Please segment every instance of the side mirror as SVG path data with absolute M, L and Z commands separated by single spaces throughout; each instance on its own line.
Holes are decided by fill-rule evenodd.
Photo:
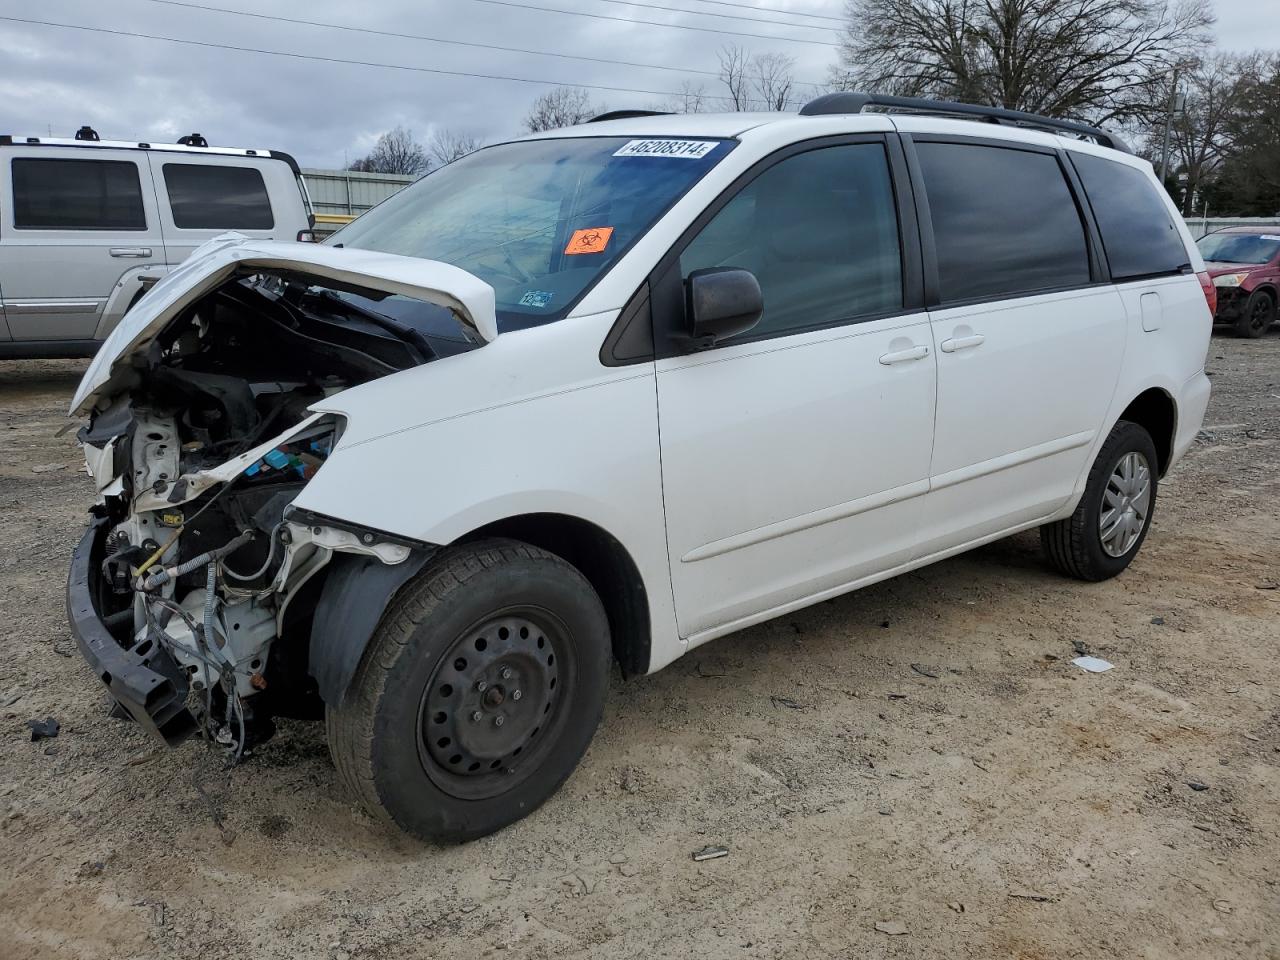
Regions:
M 711 348 L 719 341 L 752 329 L 760 319 L 764 308 L 762 292 L 756 277 L 748 270 L 732 267 L 720 267 L 692 271 L 686 282 L 690 348 L 696 350 Z

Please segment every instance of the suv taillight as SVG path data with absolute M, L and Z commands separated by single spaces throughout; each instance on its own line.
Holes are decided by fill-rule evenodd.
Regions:
M 1210 276 L 1207 272 L 1202 271 L 1197 274 L 1212 318 L 1216 316 L 1217 298 L 1217 289 Z

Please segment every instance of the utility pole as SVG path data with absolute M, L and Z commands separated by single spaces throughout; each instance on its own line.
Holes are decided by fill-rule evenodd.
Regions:
M 1177 107 L 1179 66 L 1175 66 L 1172 73 L 1172 80 L 1163 138 L 1161 166 L 1161 177 L 1162 183 L 1168 180 L 1168 170 L 1172 120 Z

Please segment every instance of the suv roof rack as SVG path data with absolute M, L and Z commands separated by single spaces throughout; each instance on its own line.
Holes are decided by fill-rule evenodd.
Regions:
M 10 134 L 0 134 L 0 147 L 29 146 L 72 147 L 90 149 L 128 149 L 175 153 L 245 157 L 257 157 L 280 160 L 286 163 L 296 176 L 301 176 L 300 167 L 292 156 L 279 150 L 220 147 L 209 147 L 207 143 L 193 144 L 183 143 L 190 137 L 183 137 L 178 144 L 151 143 L 132 141 L 118 141 L 36 137 L 23 137 Z
M 823 95 L 805 104 L 798 113 L 805 116 L 861 113 L 867 107 L 883 107 L 890 111 L 896 110 L 937 115 L 980 118 L 988 122 L 1041 129 L 1050 132 L 1063 132 L 1089 138 L 1102 146 L 1128 153 L 1133 152 L 1122 139 L 1099 128 L 1073 121 L 1057 119 L 1033 113 L 968 103 L 857 92 L 843 92 Z
M 621 109 L 604 113 L 593 117 L 585 122 L 589 123 L 604 122 L 614 120 L 638 118 L 642 117 L 671 115 L 671 111 L 665 111 L 634 109 Z

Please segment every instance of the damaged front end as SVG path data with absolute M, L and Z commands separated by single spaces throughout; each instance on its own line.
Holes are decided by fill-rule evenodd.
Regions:
M 431 282 L 454 268 L 401 258 L 291 244 L 255 244 L 223 237 L 182 267 L 186 277 L 157 286 L 107 344 L 87 374 L 72 407 L 89 418 L 78 434 L 99 495 L 89 527 L 73 556 L 68 585 L 68 615 L 84 656 L 111 693 L 117 714 L 130 717 L 172 746 L 199 732 L 225 745 L 235 759 L 274 731 L 274 716 L 318 717 L 323 707 L 317 673 L 336 697 L 355 664 L 333 664 L 351 652 L 335 648 L 335 627 L 371 631 L 392 593 L 422 565 L 432 548 L 412 540 L 300 511 L 292 503 L 341 442 L 346 422 L 341 414 L 312 412 L 308 407 L 351 387 L 480 346 L 487 341 L 483 289 L 463 282 L 448 291 Z M 338 582 L 326 603 L 348 602 L 325 613 L 321 600 L 328 579 Z M 312 645 L 324 648 L 328 659 L 316 666 Z

